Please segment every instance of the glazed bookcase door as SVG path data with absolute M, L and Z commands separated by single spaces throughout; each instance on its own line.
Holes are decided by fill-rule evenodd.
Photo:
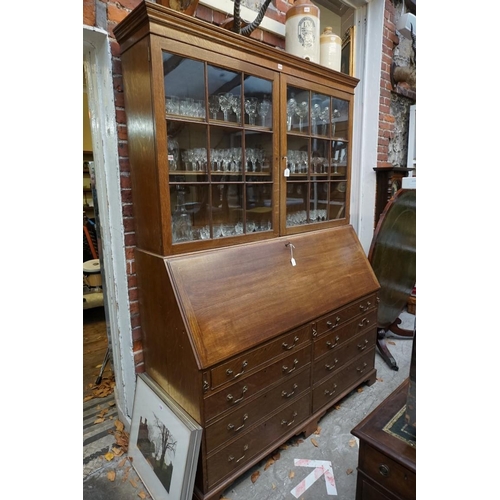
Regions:
M 349 206 L 352 104 L 352 96 L 290 77 L 283 80 L 281 87 L 281 103 L 283 111 L 281 118 L 281 165 L 280 178 L 281 234 L 290 234 L 348 223 L 349 219 Z
M 233 242 L 269 238 L 279 235 L 279 199 L 276 178 L 278 139 L 278 74 L 270 71 L 247 64 L 233 68 L 234 60 L 202 50 L 193 55 L 175 52 L 170 47 L 161 49 L 162 83 L 165 106 L 164 118 L 159 125 L 165 124 L 166 136 L 166 168 L 168 172 L 168 209 L 171 221 L 171 241 L 172 253 L 186 252 L 193 244 L 196 249 L 229 244 L 227 237 Z M 162 140 L 157 146 L 162 149 Z

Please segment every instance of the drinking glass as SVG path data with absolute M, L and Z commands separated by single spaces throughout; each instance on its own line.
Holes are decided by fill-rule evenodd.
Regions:
M 340 116 L 340 112 L 336 109 L 334 109 L 332 113 L 332 121 L 331 119 L 332 127 L 331 136 L 335 136 L 335 132 L 336 122 Z
M 307 101 L 303 101 L 299 103 L 298 102 L 295 112 L 299 118 L 299 131 L 302 132 L 303 126 L 303 122 L 304 118 L 308 115 L 309 108 L 308 103 Z
M 166 107 L 167 113 L 172 114 L 179 114 L 179 106 L 180 102 L 178 97 L 176 96 L 167 96 L 166 101 Z
M 322 130 L 323 129 L 322 135 L 326 135 L 327 133 L 327 125 L 330 121 L 330 111 L 328 106 L 325 106 L 321 113 L 320 118 L 323 124 Z
M 241 123 L 241 100 L 239 95 L 234 97 L 234 94 L 232 100 L 231 105 L 232 111 L 236 114 L 237 118 L 237 123 Z
M 229 116 L 228 114 L 231 109 L 233 100 L 233 94 L 229 92 L 227 92 L 219 94 L 219 104 L 224 116 L 224 121 L 228 121 L 229 120 Z
M 261 125 L 265 127 L 265 119 L 269 111 L 271 104 L 271 103 L 267 96 L 264 96 L 263 100 L 258 104 L 258 113 L 261 118 Z
M 253 126 L 254 124 L 255 126 L 255 119 L 257 115 L 257 113 L 258 99 L 254 97 L 250 97 L 245 100 L 245 110 L 246 112 L 249 116 L 249 124 Z
M 294 93 L 292 93 L 290 98 L 287 103 L 287 130 L 290 131 L 292 127 L 292 121 L 297 107 L 297 103 L 294 97 Z
M 219 100 L 219 96 L 215 95 L 211 95 L 209 98 L 209 110 L 211 114 L 212 112 L 212 117 L 215 121 L 217 118 L 217 114 L 220 108 Z
M 321 106 L 317 103 L 315 103 L 312 108 L 311 111 L 311 117 L 313 128 L 313 134 L 317 134 L 317 124 L 319 118 L 320 120 L 322 109 L 321 111 Z
M 180 101 L 180 114 L 184 116 L 193 116 L 194 110 L 194 99 L 192 98 L 185 98 Z

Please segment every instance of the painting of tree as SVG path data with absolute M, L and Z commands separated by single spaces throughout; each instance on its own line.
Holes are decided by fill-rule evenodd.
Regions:
M 153 422 L 148 422 L 147 417 L 140 416 L 139 430 L 137 440 L 137 446 L 166 490 L 170 493 L 170 488 L 173 472 L 173 459 L 175 456 L 177 441 L 171 432 L 153 412 Z

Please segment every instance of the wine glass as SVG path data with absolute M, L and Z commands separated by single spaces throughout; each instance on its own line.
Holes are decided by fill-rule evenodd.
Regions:
M 249 124 L 253 126 L 254 124 L 255 126 L 255 119 L 257 115 L 257 113 L 258 99 L 254 97 L 250 97 L 245 100 L 245 110 L 246 112 L 249 116 Z
M 219 96 L 215 95 L 211 95 L 209 98 L 209 110 L 211 114 L 212 112 L 212 117 L 215 121 L 217 118 L 217 114 L 220 108 L 219 100 Z
M 294 97 L 294 93 L 292 93 L 290 98 L 287 103 L 287 130 L 290 131 L 292 127 L 292 121 L 297 107 L 297 103 Z
M 295 113 L 299 118 L 299 131 L 302 132 L 303 126 L 303 122 L 304 118 L 308 115 L 309 110 L 309 106 L 307 101 L 303 101 L 299 103 L 298 103 L 296 108 Z
M 233 100 L 233 94 L 229 92 L 227 92 L 219 94 L 219 104 L 222 111 L 223 111 L 224 121 L 229 121 L 228 113 L 231 108 Z
M 236 114 L 237 118 L 237 123 L 241 123 L 241 100 L 239 95 L 234 97 L 234 94 L 232 100 L 231 105 L 232 111 Z
M 331 135 L 334 136 L 335 136 L 335 132 L 336 122 L 340 116 L 340 112 L 336 109 L 334 109 L 332 113 L 332 118 L 331 122 L 332 124 L 332 128 Z
M 313 134 L 317 134 L 317 124 L 319 118 L 320 120 L 322 109 L 321 111 L 321 106 L 317 103 L 315 103 L 312 108 L 311 111 L 311 116 L 313 128 Z
M 258 105 L 258 113 L 261 118 L 261 125 L 264 126 L 265 124 L 265 119 L 269 111 L 271 104 L 271 103 L 267 96 L 265 95 L 263 99 Z
M 325 106 L 325 107 L 321 113 L 320 118 L 323 123 L 323 135 L 327 135 L 327 125 L 330 121 L 330 111 L 328 106 Z

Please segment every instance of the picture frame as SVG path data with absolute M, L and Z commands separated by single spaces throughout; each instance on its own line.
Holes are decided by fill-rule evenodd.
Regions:
M 354 41 L 355 33 L 355 27 L 351 26 L 345 33 L 344 37 L 342 41 L 341 58 L 341 72 L 349 75 L 354 77 L 354 65 L 355 61 L 354 59 L 355 55 L 354 53 L 355 39 Z
M 154 500 L 184 500 L 192 497 L 202 433 L 202 427 L 191 417 L 147 374 L 141 373 L 137 377 L 128 453 L 134 468 Z

